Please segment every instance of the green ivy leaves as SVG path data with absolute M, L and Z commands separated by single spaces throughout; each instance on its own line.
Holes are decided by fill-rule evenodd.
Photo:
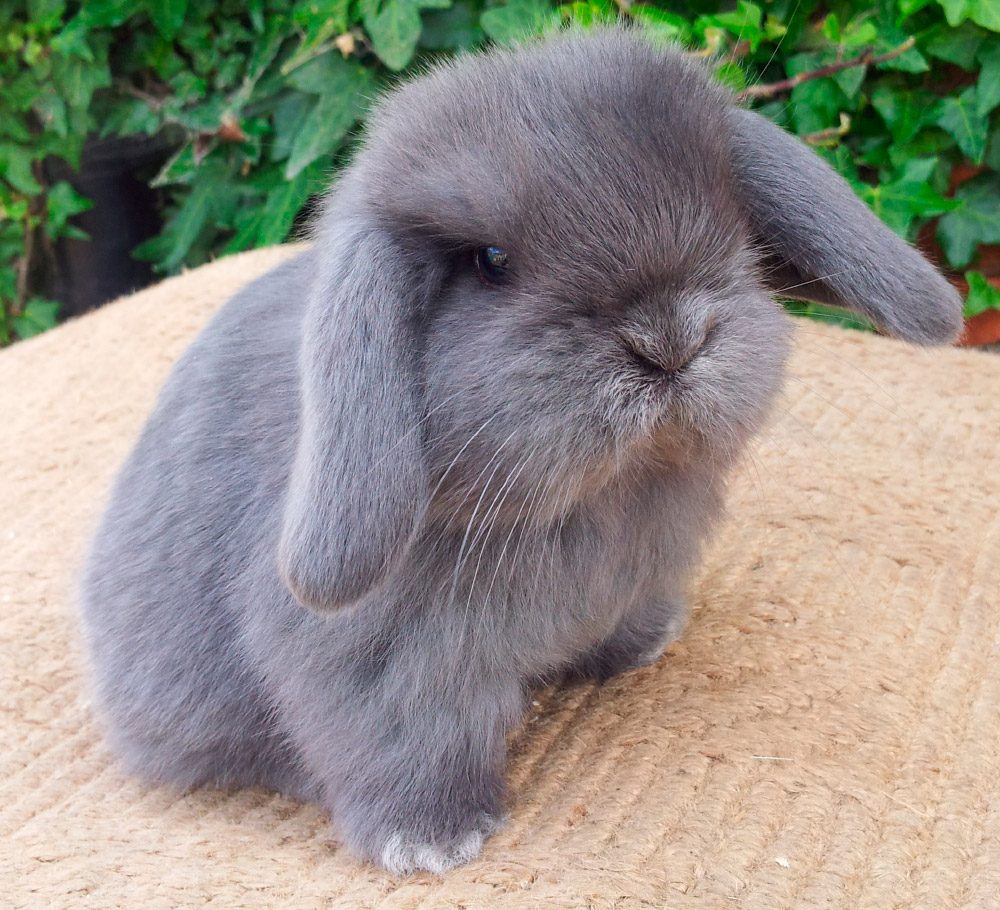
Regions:
M 357 64 L 349 63 L 336 51 L 328 51 L 295 70 L 289 75 L 288 84 L 316 98 L 309 108 L 303 109 L 292 125 L 294 137 L 291 141 L 285 173 L 286 179 L 294 179 L 305 167 L 324 155 L 330 155 L 361 115 L 373 86 L 371 71 Z
M 390 70 L 397 71 L 402 69 L 412 60 L 421 32 L 421 8 L 440 9 L 451 6 L 450 0 L 361 0 L 363 22 L 372 42 L 373 50 Z
M 936 120 L 937 124 L 954 137 L 961 151 L 976 164 L 981 163 L 984 156 L 988 134 L 988 123 L 986 117 L 978 114 L 977 95 L 977 87 L 970 87 L 956 97 L 949 97 L 942 100 Z
M 856 184 L 860 194 L 879 217 L 891 228 L 902 236 L 907 236 L 915 220 L 935 217 L 959 208 L 961 204 L 958 200 L 946 198 L 934 189 L 930 181 L 938 163 L 937 158 L 917 159 L 907 163 L 896 178 L 872 185 L 865 183 Z
M 147 0 L 146 4 L 149 15 L 161 36 L 168 41 L 173 39 L 182 26 L 188 5 L 188 0 Z
M 506 4 L 486 10 L 481 17 L 482 28 L 492 40 L 505 44 L 510 44 L 521 38 L 540 33 L 556 21 L 551 4 L 543 0 L 510 0 Z M 602 9 L 598 6 L 596 10 L 588 10 L 583 16 L 592 20 L 602 15 Z
M 25 339 L 41 333 L 55 326 L 60 305 L 56 302 L 37 297 L 29 299 L 21 311 L 12 317 L 11 322 L 13 328 L 21 339 Z
M 994 0 L 937 0 L 938 4 L 944 11 L 946 19 L 949 25 L 954 27 L 959 25 L 968 19 L 980 26 L 991 31 L 1000 31 L 1000 5 Z
M 975 271 L 965 272 L 965 278 L 969 285 L 969 292 L 964 307 L 964 315 L 968 318 L 976 316 L 990 309 L 1000 310 L 1000 291 L 990 283 L 982 273 Z
M 978 245 L 1000 243 L 1000 175 L 991 172 L 961 185 L 956 192 L 955 199 L 960 204 L 958 208 L 944 216 L 939 223 L 937 233 L 950 263 L 960 268 L 972 261 Z
M 403 71 L 488 41 L 504 44 L 570 24 L 585 29 L 627 18 L 657 40 L 680 43 L 713 66 L 720 81 L 736 92 L 804 75 L 805 81 L 758 100 L 762 111 L 797 132 L 832 162 L 890 227 L 911 239 L 933 222 L 947 265 L 983 277 L 976 259 L 983 244 L 1000 243 L 1000 8 L 999 0 L 846 0 L 697 0 L 686 5 L 663 0 L 619 4 L 616 0 L 311 0 L 300 3 L 170 0 L 11 0 L 0 15 L 4 23 L 0 61 L 0 343 L 41 330 L 55 318 L 55 307 L 24 283 L 26 252 L 37 258 L 42 243 L 83 237 L 73 220 L 89 203 L 66 182 L 51 184 L 44 163 L 51 154 L 78 163 L 85 136 L 156 136 L 173 150 L 151 181 L 166 201 L 164 230 L 137 251 L 165 273 L 225 252 L 278 242 L 293 234 L 312 198 L 346 158 L 372 98 Z M 970 278 L 969 307 L 996 306 L 989 281 Z M 837 66 L 862 54 L 882 55 L 903 49 L 880 64 Z M 982 172 L 954 188 L 970 164 Z

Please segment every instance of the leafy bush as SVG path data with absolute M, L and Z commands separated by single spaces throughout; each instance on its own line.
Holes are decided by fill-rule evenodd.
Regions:
M 165 274 L 224 253 L 283 241 L 332 170 L 343 162 L 371 99 L 401 72 L 430 59 L 491 41 L 503 43 L 571 21 L 587 26 L 623 17 L 714 62 L 720 79 L 821 151 L 895 231 L 931 244 L 936 234 L 947 267 L 967 273 L 969 313 L 1000 306 L 1000 293 L 974 268 L 979 245 L 1000 243 L 1000 2 L 996 0 L 750 0 L 638 3 L 580 0 L 556 7 L 547 0 L 320 0 L 294 4 L 265 0 L 194 2 L 187 0 L 8 0 L 0 9 L 0 341 L 41 332 L 56 320 L 57 304 L 38 295 L 38 275 L 45 250 L 58 238 L 80 236 L 70 219 L 91 204 L 64 181 L 47 180 L 46 157 L 59 156 L 77 165 L 86 136 L 158 135 L 174 152 L 150 184 L 162 188 L 166 204 L 164 230 L 134 251 Z

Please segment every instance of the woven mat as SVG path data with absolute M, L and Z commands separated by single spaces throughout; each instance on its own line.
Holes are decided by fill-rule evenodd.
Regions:
M 0 700 L 0 905 L 19 907 L 129 907 L 466 908 L 997 908 L 1000 890 L 1000 359 L 972 352 L 925 350 L 813 323 L 800 324 L 788 388 L 776 418 L 733 483 L 730 517 L 696 582 L 692 625 L 658 665 L 606 684 L 540 693 L 512 749 L 510 825 L 489 842 L 480 860 L 446 875 L 397 880 L 338 851 L 322 812 L 261 791 L 175 793 L 127 779 L 102 744 L 90 704 L 70 586 L 109 481 L 148 412 L 166 371 L 211 311 L 236 288 L 289 254 L 277 249 L 227 259 L 181 276 L 0 354 Z

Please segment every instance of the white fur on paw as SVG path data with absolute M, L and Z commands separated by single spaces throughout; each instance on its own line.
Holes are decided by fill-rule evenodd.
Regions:
M 441 874 L 474 858 L 480 852 L 485 838 L 498 824 L 493 818 L 485 817 L 480 828 L 474 829 L 455 841 L 445 845 L 437 845 L 415 841 L 398 832 L 390 836 L 382 850 L 380 857 L 381 865 L 388 871 L 397 875 L 407 875 L 420 870 Z
M 676 608 L 669 620 L 662 639 L 662 645 L 660 650 L 661 655 L 668 645 L 680 638 L 687 624 L 689 612 L 687 608 Z
M 673 638 L 667 639 L 666 638 L 653 647 L 641 653 L 636 660 L 635 667 L 645 667 L 654 664 L 661 658 L 669 644 L 674 640 Z
M 662 657 L 668 646 L 680 637 L 686 625 L 686 613 L 678 612 L 671 620 L 659 642 L 641 653 L 638 657 L 636 663 L 637 668 L 647 666 L 655 663 Z

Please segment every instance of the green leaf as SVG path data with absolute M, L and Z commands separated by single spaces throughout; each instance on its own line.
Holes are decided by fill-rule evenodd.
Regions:
M 617 8 L 605 0 L 576 0 L 576 2 L 561 5 L 558 9 L 559 14 L 567 21 L 572 22 L 586 28 L 596 25 L 616 23 L 618 17 Z
M 700 16 L 696 21 L 696 28 L 702 33 L 712 27 L 721 29 L 736 37 L 737 41 L 747 41 L 752 52 L 756 51 L 765 35 L 762 27 L 763 13 L 759 6 L 746 0 L 739 0 L 735 10 L 714 15 Z
M 330 94 L 321 97 L 305 119 L 302 130 L 293 144 L 285 170 L 286 178 L 292 179 L 311 163 L 322 156 L 332 154 L 357 119 L 352 99 Z
M 45 230 L 49 237 L 54 239 L 63 234 L 68 219 L 91 208 L 93 204 L 90 200 L 78 192 L 66 181 L 59 181 L 48 190 L 46 198 L 47 204 L 48 219 L 45 225 Z
M 58 58 L 54 61 L 52 74 L 56 85 L 69 107 L 84 110 L 88 107 L 94 90 L 111 86 L 111 76 L 106 59 L 90 62 L 74 57 Z
M 646 31 L 657 37 L 670 41 L 685 42 L 690 40 L 692 32 L 690 21 L 680 14 L 669 12 L 653 6 L 636 3 L 629 8 L 629 14 L 632 19 L 638 21 Z
M 295 141 L 301 133 L 302 125 L 315 104 L 315 99 L 308 94 L 300 93 L 293 93 L 281 98 L 273 109 L 274 138 L 270 156 L 272 161 L 279 161 L 288 157 Z
M 303 32 L 300 43 L 291 58 L 285 62 L 283 69 L 286 73 L 294 69 L 324 50 L 334 36 L 346 31 L 349 21 L 350 0 L 314 0 L 314 2 L 294 4 L 293 20 Z M 268 29 L 274 29 L 275 19 L 272 15 L 268 20 Z M 280 27 L 279 32 L 284 33 L 286 28 Z
M 145 101 L 138 99 L 123 99 L 115 105 L 102 121 L 100 132 L 101 136 L 118 135 L 123 136 L 139 134 L 153 135 L 160 128 L 160 118 L 149 106 Z
M 976 67 L 976 56 L 984 38 L 983 32 L 971 25 L 965 24 L 958 28 L 951 28 L 941 25 L 928 32 L 922 45 L 925 52 L 931 56 L 955 64 L 968 72 Z
M 841 30 L 839 17 L 834 11 L 826 15 L 821 24 L 821 31 L 824 37 L 830 42 L 834 44 L 840 43 L 841 37 Z
M 995 171 L 1000 171 L 1000 123 L 998 123 L 992 131 L 987 144 L 987 150 L 983 160 L 986 166 Z
M 197 103 L 177 111 L 175 115 L 176 121 L 186 127 L 189 131 L 197 133 L 215 133 L 223 119 L 228 100 L 222 95 L 209 95 L 203 103 Z
M 522 38 L 539 34 L 554 22 L 553 8 L 544 0 L 510 0 L 506 4 L 486 10 L 480 19 L 483 28 L 488 37 L 501 44 L 511 44 Z
M 177 183 L 189 183 L 194 179 L 197 172 L 198 166 L 195 161 L 193 144 L 188 142 L 177 151 L 164 165 L 149 184 L 153 189 Z
M 327 37 L 346 31 L 349 24 L 349 16 L 350 0 L 310 0 L 310 2 L 294 4 L 293 18 L 296 23 L 301 26 L 306 33 L 306 44 L 315 34 L 322 33 Z
M 7 112 L 3 112 L 0 116 L 0 135 L 16 142 L 26 144 L 33 141 L 33 135 L 26 126 L 21 117 L 14 116 Z
M 964 304 L 964 317 L 970 318 L 988 310 L 1000 310 L 1000 290 L 990 283 L 983 274 L 977 271 L 967 271 L 964 276 L 969 286 L 969 291 Z
M 964 22 L 968 15 L 968 0 L 937 0 L 937 4 L 944 10 L 945 16 L 947 21 L 950 26 L 955 27 Z
M 937 0 L 938 4 L 944 11 L 948 24 L 953 27 L 958 26 L 966 20 L 970 19 L 977 24 L 992 31 L 1000 31 L 1000 4 L 995 0 Z
M 203 163 L 177 209 L 168 220 L 162 233 L 132 250 L 135 257 L 155 261 L 159 271 L 172 272 L 185 263 L 193 246 L 208 227 L 225 221 L 236 204 L 236 186 L 224 162 L 209 156 Z
M 858 95 L 859 91 L 867 76 L 867 66 L 856 66 L 844 70 L 836 74 L 832 77 L 847 99 L 853 99 Z
M 802 135 L 828 128 L 836 124 L 842 111 L 852 106 L 835 80 L 830 78 L 820 78 L 804 82 L 794 87 L 790 97 L 793 124 L 796 132 Z M 784 64 L 789 77 L 814 70 L 829 62 L 827 55 L 815 53 L 802 53 L 788 58 Z
M 937 163 L 933 158 L 924 161 L 910 162 L 901 175 L 895 180 L 873 185 L 862 185 L 861 195 L 879 218 L 898 234 L 905 237 L 916 219 L 934 217 L 956 209 L 962 204 L 954 199 L 945 198 L 935 191 L 928 181 Z
M 362 0 L 363 18 L 365 28 L 371 38 L 374 51 L 387 67 L 397 71 L 403 69 L 413 57 L 421 31 L 421 23 L 418 4 L 410 0 L 385 0 L 380 10 L 377 0 Z
M 275 127 L 279 142 L 272 151 L 272 158 L 277 159 L 284 157 L 284 149 L 288 149 L 288 162 L 285 166 L 285 175 L 289 180 L 322 155 L 331 154 L 364 111 L 372 88 L 372 71 L 355 63 L 349 63 L 332 50 L 293 71 L 289 83 L 310 94 L 320 94 L 320 98 L 304 113 L 300 102 L 289 102 L 287 108 L 275 112 Z
M 955 149 L 954 140 L 942 130 L 934 128 L 921 130 L 914 139 L 905 145 L 890 143 L 888 150 L 890 163 L 896 168 L 904 166 L 908 160 L 915 156 L 923 156 L 938 155 L 949 152 L 954 153 Z
M 843 328 L 870 332 L 874 330 L 872 324 L 859 315 L 843 309 L 816 303 L 809 303 L 791 300 L 782 301 L 788 312 L 796 316 L 802 316 L 814 319 L 824 323 L 838 325 Z
M 355 63 L 350 63 L 344 60 L 339 52 L 331 50 L 311 59 L 290 72 L 287 84 L 301 91 L 317 95 L 322 95 L 334 91 L 346 91 L 351 89 L 352 81 L 362 73 L 367 73 Z
M 95 27 L 119 26 L 131 15 L 135 12 L 136 5 L 134 0 L 87 0 L 81 5 L 81 16 L 88 25 Z
M 357 65 L 334 59 L 328 70 L 330 77 L 325 92 L 303 119 L 291 146 L 285 172 L 287 178 L 291 179 L 320 156 L 331 154 L 362 113 L 371 89 L 371 77 L 369 71 Z
M 145 0 L 150 17 L 162 37 L 170 42 L 180 29 L 184 21 L 188 5 L 188 0 Z
M 747 77 L 746 73 L 739 64 L 734 61 L 726 61 L 716 67 L 714 73 L 715 77 L 724 85 L 733 91 L 739 91 L 745 88 L 747 84 Z
M 884 81 L 880 81 L 871 92 L 871 102 L 888 127 L 893 140 L 897 144 L 907 144 L 928 121 L 934 98 L 928 93 L 906 87 L 895 87 Z
M 993 32 L 1000 32 L 1000 4 L 995 0 L 969 0 L 969 17 L 977 24 Z
M 946 97 L 941 101 L 935 122 L 954 137 L 961 151 L 975 163 L 981 163 L 985 152 L 989 126 L 988 119 L 977 110 L 977 88 L 973 86 L 963 91 L 958 97 Z
M 27 7 L 29 20 L 36 22 L 41 20 L 48 21 L 57 21 L 61 15 L 66 5 L 65 0 L 28 0 Z
M 35 178 L 32 169 L 33 155 L 31 150 L 14 144 L 0 144 L 0 176 L 4 177 L 16 190 L 27 195 L 36 195 L 42 192 L 42 188 Z
M 232 252 L 279 243 L 285 240 L 297 216 L 309 197 L 314 181 L 309 169 L 304 169 L 292 181 L 282 179 L 267 195 L 265 202 L 248 208 L 246 214 L 237 218 L 238 231 L 225 248 L 224 252 Z
M 982 175 L 961 185 L 955 193 L 955 198 L 962 203 L 961 207 L 943 216 L 938 223 L 937 235 L 944 249 L 950 264 L 957 267 L 963 266 L 971 261 L 978 245 L 983 244 L 1000 243 L 1000 176 L 992 173 Z
M 897 0 L 897 6 L 901 17 L 905 19 L 934 2 L 937 0 Z
M 431 10 L 424 14 L 420 45 L 430 50 L 454 50 L 474 47 L 483 41 L 485 36 L 479 21 L 479 7 L 473 3 L 459 1 L 448 10 Z
M 873 44 L 877 41 L 879 34 L 878 28 L 870 18 L 871 12 L 863 12 L 850 21 L 844 32 L 843 39 L 844 45 L 850 48 L 862 48 Z
M 258 33 L 262 33 L 265 29 L 264 10 L 264 0 L 247 0 L 245 5 L 254 30 Z
M 59 306 L 58 302 L 35 297 L 29 300 L 24 307 L 20 315 L 14 316 L 12 320 L 13 327 L 20 338 L 26 339 L 39 334 L 50 329 L 56 325 Z
M 34 110 L 40 121 L 44 130 L 50 131 L 61 138 L 65 138 L 69 130 L 66 105 L 62 98 L 54 92 L 43 92 L 34 104 Z
M 925 56 L 913 46 L 899 56 L 878 64 L 877 69 L 881 71 L 890 70 L 908 73 L 924 73 L 929 71 L 931 67 Z
M 976 87 L 977 112 L 980 116 L 984 117 L 1000 104 L 1000 40 L 995 40 L 979 50 L 978 59 L 981 66 L 980 72 Z
M 287 34 L 287 23 L 279 17 L 270 17 L 260 38 L 255 41 L 253 49 L 246 63 L 246 81 L 250 90 L 245 90 L 247 95 L 254 85 L 262 76 L 275 59 Z
M 59 55 L 68 56 L 72 55 L 77 56 L 86 61 L 93 62 L 94 56 L 87 39 L 90 26 L 82 14 L 77 14 L 51 39 L 50 44 L 52 51 Z
M 897 56 L 876 65 L 877 70 L 881 72 L 889 70 L 911 73 L 919 73 L 926 72 L 930 69 L 930 65 L 921 50 L 914 46 Z M 899 47 L 912 37 L 911 31 L 902 29 L 896 23 L 880 21 L 877 35 L 871 46 L 876 54 L 883 54 L 896 51 Z

